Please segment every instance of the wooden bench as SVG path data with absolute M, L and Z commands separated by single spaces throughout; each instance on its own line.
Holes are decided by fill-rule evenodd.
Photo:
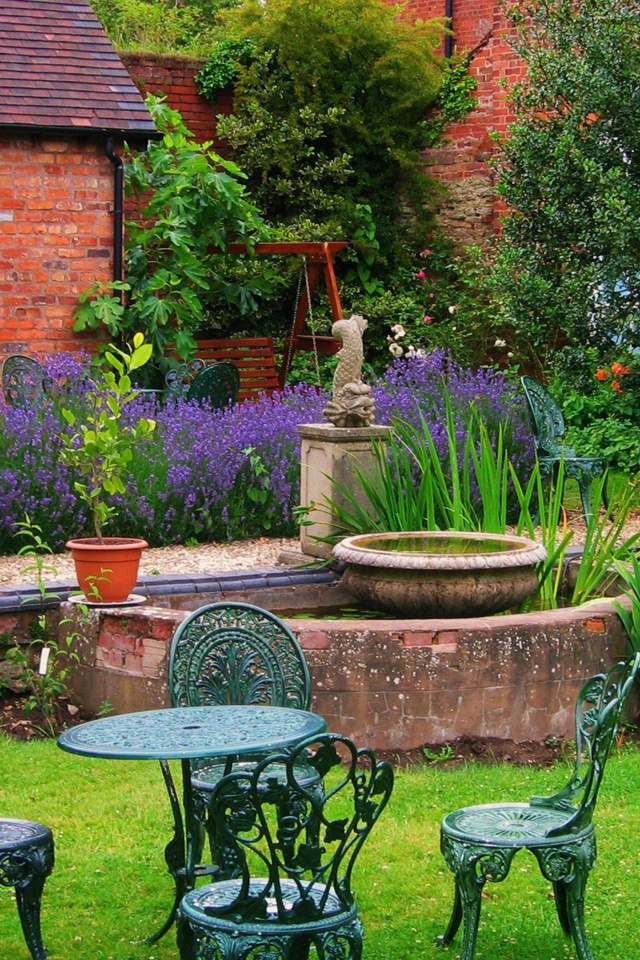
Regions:
M 268 337 L 251 337 L 234 339 L 211 339 L 197 340 L 196 356 L 207 363 L 230 362 L 238 369 L 240 380 L 238 400 L 256 399 L 261 392 L 271 394 L 281 389 L 275 359 L 273 340 Z

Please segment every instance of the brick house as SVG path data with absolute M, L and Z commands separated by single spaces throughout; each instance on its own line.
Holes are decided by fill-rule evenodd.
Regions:
M 158 134 L 142 98 L 92 10 L 89 0 L 13 0 L 0 6 L 0 355 L 23 352 L 30 354 L 77 348 L 83 341 L 72 332 L 72 317 L 79 293 L 95 281 L 119 277 L 122 267 L 122 162 L 118 153 L 124 141 L 141 146 Z

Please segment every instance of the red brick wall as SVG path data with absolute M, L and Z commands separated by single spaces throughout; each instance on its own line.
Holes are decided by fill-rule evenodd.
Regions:
M 477 108 L 464 119 L 449 128 L 445 145 L 425 152 L 425 161 L 430 173 L 448 186 L 448 195 L 442 206 L 440 218 L 446 230 L 460 242 L 479 242 L 491 236 L 498 228 L 503 206 L 495 196 L 495 177 L 489 162 L 495 148 L 489 136 L 492 131 L 504 133 L 513 117 L 505 96 L 504 82 L 510 87 L 524 75 L 524 65 L 513 54 L 507 40 L 509 32 L 499 0 L 453 0 L 453 45 L 456 52 L 473 56 L 469 72 L 477 79 Z M 415 0 L 409 4 L 409 12 L 424 19 L 444 15 L 444 0 Z
M 131 77 L 145 97 L 147 93 L 166 95 L 168 104 L 182 114 L 186 124 L 199 142 L 215 139 L 215 118 L 218 113 L 231 113 L 232 99 L 230 91 L 223 92 L 216 104 L 212 104 L 197 92 L 194 77 L 202 65 L 202 61 L 175 57 L 164 58 L 123 53 L 120 56 Z
M 113 232 L 113 169 L 102 144 L 88 140 L 34 135 L 17 137 L 2 133 L 0 137 L 0 354 L 22 352 L 31 354 L 78 348 L 84 341 L 72 332 L 72 318 L 78 294 L 97 279 L 110 279 L 112 270 Z

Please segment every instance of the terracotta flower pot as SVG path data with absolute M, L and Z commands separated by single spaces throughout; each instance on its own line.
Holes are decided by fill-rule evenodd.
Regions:
M 70 550 L 75 563 L 77 577 L 80 588 L 89 601 L 103 603 L 120 603 L 126 601 L 136 585 L 139 566 L 142 550 L 149 545 L 143 539 L 107 537 L 101 542 L 95 538 L 85 538 L 67 541 L 66 546 Z

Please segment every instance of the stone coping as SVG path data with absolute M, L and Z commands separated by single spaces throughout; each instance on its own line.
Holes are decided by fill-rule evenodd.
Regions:
M 135 588 L 135 593 L 143 596 L 152 606 L 154 597 L 173 595 L 228 593 L 234 591 L 245 591 L 267 588 L 322 584 L 336 582 L 340 577 L 323 564 L 316 563 L 306 568 L 284 568 L 280 566 L 214 572 L 210 574 L 184 574 L 141 576 Z M 76 581 L 60 580 L 46 583 L 47 599 L 41 604 L 39 589 L 32 583 L 25 583 L 0 586 L 0 613 L 12 613 L 35 608 L 55 609 L 79 591 Z

